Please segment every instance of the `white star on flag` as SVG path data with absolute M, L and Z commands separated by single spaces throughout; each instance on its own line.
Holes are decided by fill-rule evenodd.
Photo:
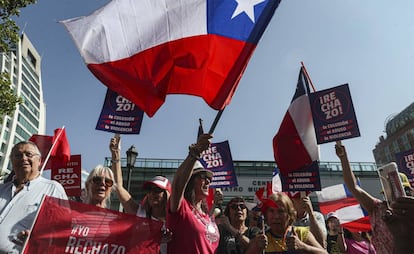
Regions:
M 255 23 L 254 10 L 255 5 L 267 1 L 265 0 L 235 0 L 237 3 L 238 4 L 231 18 L 233 19 L 235 17 L 243 12 L 245 12 L 247 16 L 251 19 L 253 23 Z

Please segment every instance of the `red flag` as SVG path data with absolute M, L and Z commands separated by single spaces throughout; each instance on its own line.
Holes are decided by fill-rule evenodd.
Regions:
M 73 201 L 59 199 L 46 196 L 40 207 L 28 240 L 27 241 L 22 253 L 127 253 L 158 254 L 160 247 L 162 222 L 136 216 Z
M 64 128 L 59 128 L 54 131 L 54 136 L 40 135 L 35 134 L 28 140 L 35 143 L 38 147 L 42 155 L 42 164 L 47 163 L 42 169 L 49 169 L 59 167 L 64 164 L 70 160 L 70 148 L 69 143 L 67 139 L 66 132 Z
M 319 159 L 319 150 L 317 144 L 308 96 L 309 90 L 308 86 L 305 87 L 308 83 L 302 66 L 300 71 L 296 91 L 288 110 L 281 124 L 278 132 L 273 139 L 274 156 L 278 167 L 282 175 L 287 173 L 304 167 Z
M 59 128 L 54 131 L 54 133 L 52 149 L 50 156 L 53 156 L 54 159 L 58 159 L 66 163 L 70 160 L 70 154 L 71 156 L 69 143 L 66 134 L 66 130 L 63 128 Z
M 186 94 L 202 97 L 209 106 L 217 110 L 221 110 L 228 105 L 251 56 L 281 0 L 257 1 L 247 1 L 236 8 L 234 1 L 196 1 L 172 1 L 170 6 L 161 0 L 122 0 L 111 2 L 89 16 L 62 21 L 71 35 L 89 69 L 102 83 L 134 103 L 150 116 L 154 115 L 164 102 L 167 94 Z M 113 17 L 117 17 L 115 23 Z

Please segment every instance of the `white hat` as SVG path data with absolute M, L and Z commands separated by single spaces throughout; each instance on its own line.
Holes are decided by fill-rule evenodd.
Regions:
M 198 174 L 198 173 L 202 172 L 206 172 L 207 176 L 211 178 L 213 177 L 213 173 L 212 171 L 205 168 L 199 160 L 196 160 L 194 164 L 193 169 L 192 175 Z

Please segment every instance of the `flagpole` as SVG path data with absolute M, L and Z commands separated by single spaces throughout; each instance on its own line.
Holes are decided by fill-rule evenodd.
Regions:
M 312 80 L 311 80 L 309 75 L 304 65 L 303 61 L 301 61 L 301 64 L 305 74 L 311 85 L 313 92 L 317 91 L 316 90 L 312 82 Z
M 212 126 L 211 126 L 209 131 L 208 134 L 213 134 L 213 133 L 218 122 L 221 117 L 222 114 L 224 110 L 224 108 L 220 110 L 219 110 L 212 124 Z
M 45 160 L 42 165 L 41 172 L 40 170 L 40 174 L 41 176 L 49 159 L 52 151 L 53 151 L 54 148 L 61 135 L 62 134 L 65 127 L 66 126 L 62 126 L 62 127 L 55 140 L 52 144 L 51 148 L 50 148 L 46 158 L 45 159 Z

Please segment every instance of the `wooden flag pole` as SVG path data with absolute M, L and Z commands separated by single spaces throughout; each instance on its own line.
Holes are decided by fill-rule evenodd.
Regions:
M 301 64 L 305 74 L 307 78 L 308 79 L 314 93 L 316 90 L 312 82 L 312 80 L 311 80 L 309 75 L 304 65 L 303 61 L 301 61 Z
M 211 126 L 209 131 L 208 134 L 213 134 L 214 131 L 218 122 L 221 117 L 222 114 L 224 110 L 224 108 L 221 110 L 219 110 L 212 124 L 212 126 Z

